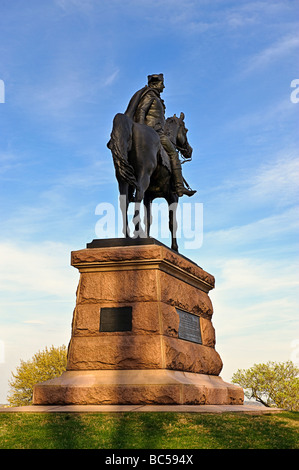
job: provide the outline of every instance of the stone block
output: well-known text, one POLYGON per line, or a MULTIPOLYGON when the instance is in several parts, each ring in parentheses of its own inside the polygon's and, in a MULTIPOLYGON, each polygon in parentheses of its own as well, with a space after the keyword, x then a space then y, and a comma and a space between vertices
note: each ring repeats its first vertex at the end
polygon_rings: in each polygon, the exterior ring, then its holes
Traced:
MULTIPOLYGON (((78 304, 75 310, 73 320, 73 336, 84 336, 88 335, 95 336, 111 335, 111 333, 100 332, 100 320, 101 308, 110 307, 121 307, 132 306, 132 333, 137 334, 160 334, 159 305, 157 302, 131 302, 129 303, 103 302, 97 303, 83 303, 78 304)), ((115 332, 116 336, 119 333, 115 332)))
POLYGON ((126 332, 116 335, 112 333, 106 333, 106 335, 85 337, 86 336, 74 336, 71 340, 69 347, 67 370, 118 369, 149 369, 162 368, 162 353, 160 336, 138 335, 134 335, 126 332))
POLYGON ((81 275, 79 292, 78 293, 78 303, 89 303, 110 302, 129 303, 139 301, 147 302, 157 300, 157 291, 156 274, 154 270, 135 270, 131 269, 127 271, 123 270, 91 272, 83 272, 81 275))
POLYGON ((211 301, 207 293, 181 280, 174 277, 167 273, 161 272, 159 274, 161 289, 161 302, 163 302, 177 307, 190 313, 204 316, 211 317, 213 313, 213 309, 211 301))
POLYGON ((166 370, 123 370, 67 371, 60 377, 35 385, 34 390, 33 401, 35 405, 43 404, 48 405, 56 404, 60 405, 81 404, 79 405, 96 404, 167 404, 171 405, 178 404, 212 404, 233 405, 242 404, 244 398, 243 391, 240 387, 226 383, 219 377, 208 375, 166 370))
POLYGON ((223 366, 222 361, 218 353, 212 348, 188 341, 185 341, 180 339, 164 336, 163 340, 165 351, 165 367, 168 369, 178 370, 203 374, 219 375, 223 366))

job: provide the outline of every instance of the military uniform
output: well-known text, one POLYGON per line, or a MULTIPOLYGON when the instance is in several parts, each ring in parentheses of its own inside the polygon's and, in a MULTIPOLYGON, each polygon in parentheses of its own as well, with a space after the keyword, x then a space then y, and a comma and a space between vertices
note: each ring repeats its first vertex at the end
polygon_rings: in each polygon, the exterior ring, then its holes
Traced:
POLYGON ((165 110, 166 108, 163 100, 160 95, 160 91, 151 85, 156 82, 163 82, 163 74, 157 75, 148 75, 148 81, 149 85, 136 92, 132 98, 125 113, 129 116, 136 122, 147 125, 155 130, 159 135, 161 143, 163 147, 169 156, 172 170, 175 182, 176 191, 179 196, 185 195, 192 196, 196 191, 189 190, 184 187, 180 160, 174 146, 164 132, 165 122, 165 110))

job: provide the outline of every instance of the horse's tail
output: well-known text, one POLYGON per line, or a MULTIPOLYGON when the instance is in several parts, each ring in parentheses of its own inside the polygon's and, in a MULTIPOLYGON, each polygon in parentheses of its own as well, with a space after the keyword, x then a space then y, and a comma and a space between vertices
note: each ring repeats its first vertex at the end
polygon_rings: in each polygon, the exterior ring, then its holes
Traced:
POLYGON ((132 165, 128 162, 128 153, 131 149, 132 145, 132 131, 133 121, 129 117, 124 114, 119 113, 114 117, 113 126, 109 142, 107 143, 107 147, 111 150, 115 168, 117 172, 123 180, 137 189, 138 186, 132 165))

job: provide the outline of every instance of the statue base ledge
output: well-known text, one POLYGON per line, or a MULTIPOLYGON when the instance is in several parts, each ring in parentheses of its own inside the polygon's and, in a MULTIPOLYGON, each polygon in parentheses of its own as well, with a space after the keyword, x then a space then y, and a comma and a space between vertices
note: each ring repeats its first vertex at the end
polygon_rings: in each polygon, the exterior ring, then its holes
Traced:
POLYGON ((144 370, 106 370, 66 371, 61 376, 36 385, 34 386, 33 405, 79 405, 113 404, 123 405, 154 404, 169 405, 167 404, 190 405, 202 404, 209 405, 241 405, 244 401, 244 396, 242 388, 223 381, 222 377, 164 369, 144 370))

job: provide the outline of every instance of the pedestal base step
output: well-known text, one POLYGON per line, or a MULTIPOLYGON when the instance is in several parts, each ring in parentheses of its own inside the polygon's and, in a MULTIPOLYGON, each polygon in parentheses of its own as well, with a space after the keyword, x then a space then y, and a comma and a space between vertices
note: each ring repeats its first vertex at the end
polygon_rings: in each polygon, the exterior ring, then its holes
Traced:
POLYGON ((66 371, 60 377, 35 385, 33 396, 33 404, 38 405, 103 404, 200 404, 220 405, 243 404, 244 396, 242 388, 223 381, 220 376, 216 376, 163 369, 153 370, 101 370, 79 371, 66 371))

